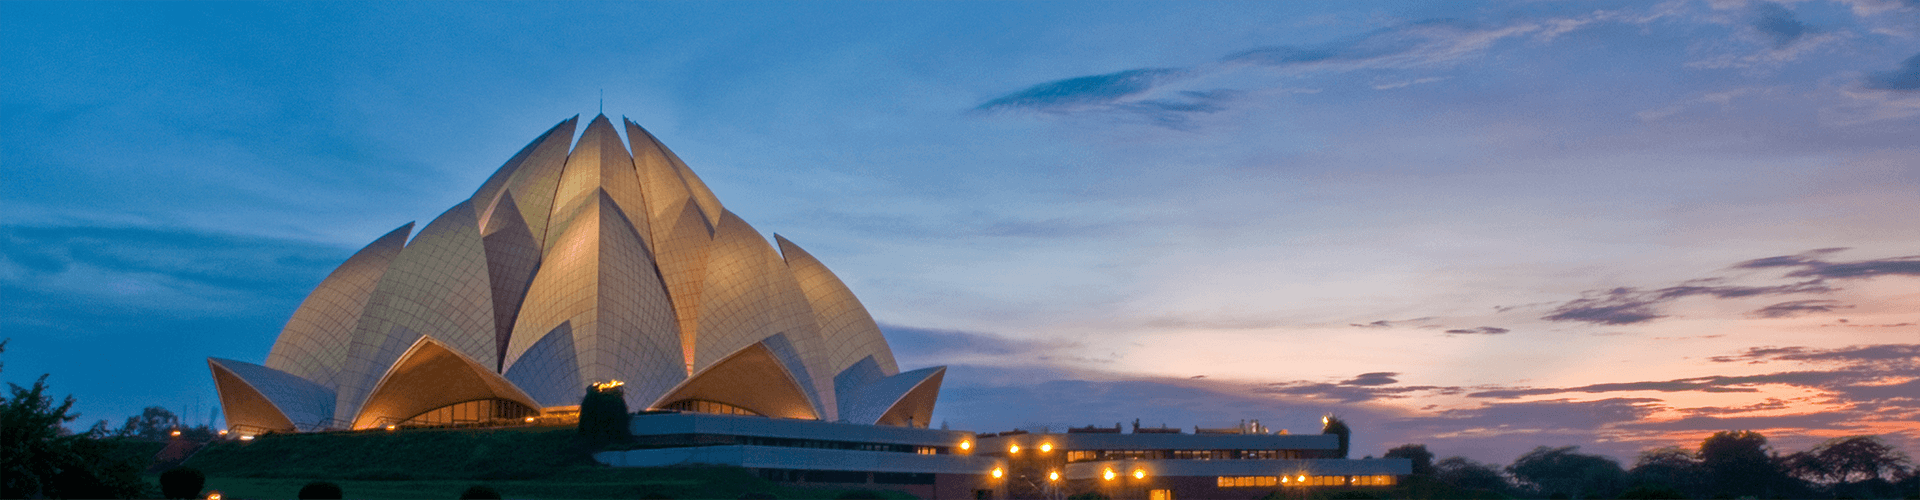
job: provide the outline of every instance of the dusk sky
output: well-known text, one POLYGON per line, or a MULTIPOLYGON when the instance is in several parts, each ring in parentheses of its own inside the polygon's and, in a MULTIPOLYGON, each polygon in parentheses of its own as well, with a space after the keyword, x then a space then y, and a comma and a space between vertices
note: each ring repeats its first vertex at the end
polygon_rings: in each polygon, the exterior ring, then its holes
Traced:
POLYGON ((523 145, 573 115, 628 116, 667 144, 744 220, 803 245, 847 282, 886 331, 903 369, 950 365, 934 420, 975 432, 1127 422, 1220 428, 1248 418, 1295 432, 1317 432, 1321 413, 1344 415, 1355 429, 1355 457, 1418 441, 1438 453, 1502 463, 1537 445, 1576 445, 1630 462, 1638 449, 1696 443, 1716 430, 1756 429, 1790 452, 1838 435, 1875 434, 1920 455, 1920 1, 1652 2, 862 3, 0 3, 0 319, 5 381, 24 385, 46 372, 56 393, 76 396, 81 428, 160 404, 204 422, 217 402, 206 357, 260 362, 303 296, 352 252, 409 220, 421 225, 469 195, 523 145))

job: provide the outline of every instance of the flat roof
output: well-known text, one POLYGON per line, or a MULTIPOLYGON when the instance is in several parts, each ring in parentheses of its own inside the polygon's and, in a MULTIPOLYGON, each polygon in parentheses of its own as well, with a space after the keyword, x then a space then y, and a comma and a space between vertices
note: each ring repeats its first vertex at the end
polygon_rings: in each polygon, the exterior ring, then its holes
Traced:
POLYGON ((1201 434, 1147 433, 1117 434, 1107 433, 1069 433, 1065 434, 1019 434, 977 438, 983 452, 1002 450, 1013 444, 1032 450, 1042 443, 1051 443, 1056 450, 1338 450, 1338 436, 1330 434, 1281 435, 1277 434, 1201 434))
POLYGON ((1138 468, 1150 476, 1256 476, 1305 475, 1310 476, 1347 475, 1408 475, 1412 473, 1412 464, 1410 459, 1249 459, 1245 460, 1118 460, 1070 463, 1065 465, 1061 475, 1068 479, 1089 479, 1101 476, 1108 467, 1125 476, 1138 468))

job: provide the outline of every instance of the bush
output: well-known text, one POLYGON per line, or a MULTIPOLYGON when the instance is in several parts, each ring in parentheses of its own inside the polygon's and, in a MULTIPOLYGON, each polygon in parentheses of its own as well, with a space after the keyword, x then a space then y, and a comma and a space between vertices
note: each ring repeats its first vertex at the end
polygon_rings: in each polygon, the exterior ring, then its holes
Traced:
POLYGON ((323 481, 314 481, 303 486, 298 493, 297 498, 302 500, 315 499, 343 499, 344 495, 340 486, 334 483, 323 481))
POLYGON ((503 498, 499 492, 490 487, 483 485, 474 485, 465 490, 459 498, 462 499, 499 499, 503 498))
POLYGON ((884 500, 886 497, 880 493, 869 490, 851 490, 836 496, 836 500, 884 500))
POLYGON ((631 436, 629 427, 630 417, 621 386, 612 384, 600 384, 588 387, 581 403, 578 430, 581 438, 593 443, 604 444, 627 439, 631 436))
POLYGON ((198 498, 205 485, 205 475, 199 470, 187 467, 177 467, 163 472, 159 478, 161 485, 162 495, 169 499, 183 499, 198 498))

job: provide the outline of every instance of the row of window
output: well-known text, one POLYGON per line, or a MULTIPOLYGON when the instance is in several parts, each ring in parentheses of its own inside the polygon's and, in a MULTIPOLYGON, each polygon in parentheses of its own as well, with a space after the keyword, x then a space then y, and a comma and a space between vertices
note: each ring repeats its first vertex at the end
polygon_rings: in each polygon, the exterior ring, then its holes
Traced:
POLYGON ((1391 486, 1395 484, 1395 476, 1389 475, 1341 476, 1313 476, 1299 475, 1297 476, 1217 476, 1217 486, 1223 488, 1293 486, 1391 486))
POLYGON ((459 403, 428 411, 405 420, 401 425, 412 426, 421 426, 482 423, 486 422, 519 420, 536 415, 538 411, 516 402, 502 399, 484 399, 459 403))
POLYGON ((1193 460, 1292 459, 1308 458, 1308 452, 1300 450, 1076 450, 1067 452, 1067 462, 1074 462, 1113 460, 1164 460, 1168 459, 1193 460))
POLYGON ((906 453, 929 455, 941 454, 943 450, 938 447, 895 444, 818 440, 759 437, 744 436, 738 438, 738 444, 758 446, 797 448, 813 448, 906 453))

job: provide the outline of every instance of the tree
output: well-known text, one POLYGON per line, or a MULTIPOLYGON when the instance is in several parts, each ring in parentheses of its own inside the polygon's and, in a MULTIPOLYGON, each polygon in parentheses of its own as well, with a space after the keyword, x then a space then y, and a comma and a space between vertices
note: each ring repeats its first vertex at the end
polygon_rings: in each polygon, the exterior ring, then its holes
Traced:
POLYGON ((1332 434, 1338 436, 1338 448, 1334 456, 1329 458, 1347 458, 1350 450, 1350 440, 1351 430, 1343 420, 1331 413, 1323 417, 1323 434, 1332 434))
POLYGON ((1840 483, 1897 478, 1912 469, 1912 462, 1904 453, 1884 443, 1877 436, 1848 436, 1827 441, 1806 452, 1822 465, 1820 469, 1828 482, 1840 483))
POLYGON ((1424 444, 1406 444, 1388 450, 1382 458, 1398 458, 1409 459, 1412 463, 1412 475, 1419 476, 1434 476, 1434 454, 1429 451, 1424 444))
MULTIPOLYGON (((139 477, 137 466, 110 458, 110 446, 100 441, 98 434, 72 434, 62 424, 76 420, 79 415, 69 413, 76 400, 69 395, 58 405, 54 404, 43 373, 29 389, 9 383, 9 395, 0 407, 0 498, 123 498, 147 496, 146 485, 139 477)), ((6 341, 0 341, 0 352, 4 352, 6 341)))
POLYGON ((157 406, 151 406, 144 409, 140 415, 130 416, 116 435, 158 441, 169 439, 171 431, 182 428, 179 417, 163 407, 157 406))
POLYGON ((1541 446, 1519 457, 1507 470, 1523 486, 1540 494, 1558 496, 1563 495, 1573 498, 1613 498, 1625 489, 1625 471, 1613 459, 1604 456, 1578 453, 1578 445, 1553 448, 1541 446))
POLYGON ((1442 482, 1457 488, 1472 490, 1482 490, 1492 492, 1504 492, 1510 486, 1507 480, 1498 469, 1491 465, 1456 456, 1440 460, 1434 464, 1435 477, 1442 482))
POLYGON ((1653 486, 1661 486, 1684 492, 1698 492, 1701 483, 1699 479, 1701 465, 1693 452, 1679 447, 1664 447, 1641 452, 1633 466, 1627 473, 1628 482, 1636 488, 1647 486, 1646 490, 1654 490, 1653 486))
POLYGON ((1757 432, 1739 430, 1718 432, 1702 441, 1698 455, 1705 487, 1710 496, 1743 497, 1772 497, 1784 495, 1797 489, 1782 467, 1770 456, 1766 438, 1757 432))

